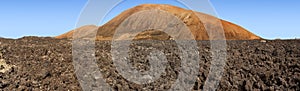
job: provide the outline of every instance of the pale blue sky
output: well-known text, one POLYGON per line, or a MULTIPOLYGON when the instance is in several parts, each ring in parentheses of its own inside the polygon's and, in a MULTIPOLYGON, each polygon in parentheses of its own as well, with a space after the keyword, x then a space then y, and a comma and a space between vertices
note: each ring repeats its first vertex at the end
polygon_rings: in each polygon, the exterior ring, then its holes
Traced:
MULTIPOLYGON (((88 0, 0 0, 0 37, 13 38, 19 38, 23 36, 55 36, 66 32, 74 28, 81 11, 84 7, 88 0)), ((218 15, 222 19, 227 20, 242 26, 254 33, 264 38, 271 39, 280 38, 284 39, 289 38, 300 38, 300 29, 298 21, 300 20, 300 0, 211 0, 212 5, 214 6, 218 15)), ((108 15, 105 19, 105 21, 109 20, 122 11, 139 4, 144 3, 157 3, 170 4, 178 6, 182 6, 181 4, 173 0, 127 0, 124 4, 113 9, 108 15)))

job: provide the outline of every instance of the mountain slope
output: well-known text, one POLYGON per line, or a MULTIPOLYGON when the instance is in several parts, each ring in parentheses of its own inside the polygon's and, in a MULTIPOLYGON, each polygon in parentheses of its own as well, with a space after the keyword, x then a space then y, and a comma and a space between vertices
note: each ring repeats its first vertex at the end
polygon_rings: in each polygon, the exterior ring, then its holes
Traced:
MULTIPOLYGON (((225 36, 227 40, 252 40, 261 39, 260 37, 248 31, 240 26, 237 25, 224 20, 219 19, 215 17, 203 13, 197 12, 193 12, 192 10, 188 10, 181 8, 169 5, 153 4, 143 4, 127 10, 123 12, 119 15, 114 18, 110 21, 102 26, 98 27, 97 32, 97 36, 96 40, 111 40, 114 35, 115 31, 122 22, 132 15, 138 12, 140 12, 146 10, 152 10, 156 9, 164 11, 175 16, 183 22, 184 22, 191 32, 196 40, 209 40, 209 36, 205 29, 209 24, 209 27, 215 27, 219 24, 222 24, 224 30, 225 36), (214 21, 219 20, 219 23, 214 21)), ((135 39, 139 40, 150 39, 167 40, 171 38, 170 36, 165 33, 158 30, 147 30, 135 36, 135 39)), ((73 34, 74 31, 77 30, 81 32, 85 32, 86 30, 90 30, 89 27, 85 26, 71 31, 62 35, 55 37, 58 38, 72 38, 73 34)), ((85 33, 85 35, 80 35, 80 37, 82 37, 86 38, 89 33, 85 33)), ((145 14, 143 18, 147 18, 145 14)), ((132 22, 136 22, 134 21, 129 21, 132 22)), ((92 28, 95 29, 95 27, 92 28)))

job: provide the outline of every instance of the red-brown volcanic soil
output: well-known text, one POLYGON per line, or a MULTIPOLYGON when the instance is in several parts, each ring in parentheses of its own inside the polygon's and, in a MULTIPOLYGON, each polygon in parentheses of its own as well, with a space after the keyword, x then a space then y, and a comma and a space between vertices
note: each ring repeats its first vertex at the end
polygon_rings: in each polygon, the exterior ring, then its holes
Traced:
MULTIPOLYGON (((219 20, 224 30, 224 33, 227 40, 227 60, 224 73, 217 89, 218 91, 237 90, 244 91, 257 90, 278 91, 276 90, 300 91, 300 40, 264 40, 260 37, 235 24, 217 18, 203 13, 195 12, 170 5, 144 4, 127 10, 122 13, 101 27, 90 25, 84 26, 61 35, 54 38, 36 37, 26 37, 18 39, 8 39, 0 38, 0 91, 13 91, 18 90, 33 91, 80 91, 82 90, 76 76, 72 58, 72 40, 74 32, 78 32, 80 38, 93 38, 93 32, 97 30, 95 45, 96 53, 95 53, 97 64, 107 84, 115 91, 147 91, 151 90, 158 91, 166 90, 170 89, 174 81, 177 79, 181 62, 180 52, 175 43, 168 34, 157 30, 147 30, 135 36, 135 40, 130 45, 130 57, 132 66, 140 71, 146 71, 150 69, 149 60, 146 60, 147 56, 153 49, 161 50, 165 55, 168 61, 165 71, 157 80, 151 83, 140 85, 129 81, 119 74, 114 65, 112 60, 111 49, 111 41, 118 26, 127 18, 136 13, 145 10, 159 9, 167 12, 175 16, 182 21, 189 29, 197 41, 199 49, 193 51, 199 51, 199 65, 200 67, 198 76, 194 83, 192 90, 202 90, 209 72, 211 63, 211 57, 209 36, 205 29, 205 24, 210 25, 207 27, 216 27, 218 23, 212 20, 219 20)), ((83 44, 79 45, 84 47, 88 45, 83 44)))
MULTIPOLYGON (((0 39, 0 90, 9 91, 19 91, 23 90, 28 91, 52 91, 56 90, 61 91, 78 91, 82 90, 76 77, 74 71, 74 67, 72 63, 72 41, 65 39, 30 37, 25 37, 20 39, 0 39)), ((222 79, 219 85, 218 91, 237 90, 256 90, 279 91, 300 91, 300 40, 269 40, 265 41, 253 40, 232 40, 227 42, 227 61, 222 79)), ((144 40, 142 41, 136 41, 131 44, 130 54, 133 61, 133 65, 138 64, 142 64, 137 69, 148 69, 147 62, 143 61, 145 55, 148 55, 151 50, 155 48, 161 50, 165 53, 169 63, 166 70, 167 73, 154 83, 143 85, 139 85, 128 81, 118 74, 113 65, 110 52, 111 48, 111 41, 96 41, 96 56, 99 67, 102 71, 103 77, 112 88, 117 91, 148 90, 165 90, 169 89, 173 80, 177 78, 178 72, 174 69, 179 67, 180 59, 178 55, 178 48, 175 46, 174 41, 156 41, 144 40)), ((208 74, 211 60, 210 53, 210 41, 198 41, 199 53, 200 58, 199 63, 200 66, 198 78, 194 84, 193 90, 198 90, 202 89, 205 81, 208 74)))
MULTIPOLYGON (((185 23, 186 25, 190 30, 196 40, 209 40, 210 37, 206 31, 206 28, 210 27, 213 27, 222 26, 224 30, 225 36, 227 40, 256 40, 261 39, 260 37, 237 25, 224 20, 219 19, 215 17, 202 13, 173 6, 169 5, 155 4, 143 4, 127 10, 122 13, 114 18, 110 21, 102 26, 98 27, 97 32, 97 36, 96 40, 111 40, 115 31, 120 24, 126 19, 132 15, 138 12, 146 10, 152 10, 156 9, 160 10, 165 11, 175 16, 185 23), (205 25, 209 26, 205 27, 205 25)), ((164 33, 160 31, 146 31, 144 32, 140 34, 142 35, 136 36, 137 41, 138 40, 151 39, 168 40, 169 36, 164 33)), ((95 28, 97 26, 87 25, 89 26, 84 26, 61 35, 56 37, 60 39, 65 38, 72 38, 75 30, 79 31, 80 36, 85 38, 88 36, 93 34, 93 32, 89 31, 91 28, 95 28)), ((145 17, 142 18, 157 19, 155 18, 151 18, 146 15, 140 15, 145 17)), ((131 22, 137 22, 135 21, 128 21, 131 22)), ((158 21, 160 20, 155 20, 158 21)), ((137 26, 132 26, 135 27, 137 26)))

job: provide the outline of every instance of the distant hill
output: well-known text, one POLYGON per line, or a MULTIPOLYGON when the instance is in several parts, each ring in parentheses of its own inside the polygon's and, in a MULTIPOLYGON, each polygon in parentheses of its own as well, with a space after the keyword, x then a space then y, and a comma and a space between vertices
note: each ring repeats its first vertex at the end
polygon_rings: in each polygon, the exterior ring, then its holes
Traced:
MULTIPOLYGON (((169 5, 155 4, 144 4, 132 8, 125 11, 111 20, 107 23, 102 26, 98 27, 93 25, 89 25, 78 28, 79 29, 72 30, 64 34, 55 37, 58 38, 68 38, 68 39, 72 38, 74 31, 80 32, 80 36, 85 37, 89 36, 95 31, 97 31, 97 35, 96 40, 111 40, 114 35, 115 31, 120 24, 127 18, 136 13, 144 10, 148 10, 155 9, 162 10, 174 15, 175 16, 184 22, 190 30, 196 40, 209 40, 209 37, 205 29, 203 21, 211 26, 216 26, 217 23, 222 24, 224 30, 225 36, 227 40, 255 40, 262 39, 262 38, 250 32, 242 27, 227 21, 223 20, 217 18, 203 13, 197 12, 193 12, 192 10, 188 10, 174 6, 169 5), (219 22, 213 22, 215 21, 212 21, 217 19, 221 21, 219 22), (200 21, 198 17, 200 17, 202 21, 200 21)), ((137 40, 151 39, 162 40, 169 40, 170 36, 165 33, 158 30, 148 30, 138 34, 135 38, 137 40)))

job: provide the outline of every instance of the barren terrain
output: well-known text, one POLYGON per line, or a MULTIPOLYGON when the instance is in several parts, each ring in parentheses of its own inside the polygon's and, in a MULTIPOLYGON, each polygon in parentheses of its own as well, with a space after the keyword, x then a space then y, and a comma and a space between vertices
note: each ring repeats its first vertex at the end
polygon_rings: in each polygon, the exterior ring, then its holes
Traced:
MULTIPOLYGON (((0 38, 0 90, 8 91, 21 90, 34 90, 51 91, 55 90, 64 91, 73 91, 82 90, 74 72, 74 67, 72 63, 72 41, 64 39, 45 38, 33 37, 24 37, 17 40, 0 38)), ((219 91, 238 90, 262 90, 273 91, 277 90, 282 91, 300 91, 300 40, 271 40, 263 41, 255 40, 243 41, 233 40, 231 41, 227 41, 227 61, 224 73, 218 89, 219 91)), ((96 42, 96 56, 99 69, 102 69, 103 78, 105 78, 107 83, 116 91, 141 90, 165 90, 169 89, 172 83, 177 76, 178 71, 175 69, 179 67, 180 60, 177 49, 173 41, 152 41, 137 41, 132 43, 130 53, 133 65, 140 64, 140 66, 136 66, 137 69, 144 70, 148 70, 147 62, 143 61, 143 57, 149 54, 149 51, 154 48, 161 50, 167 55, 169 65, 166 69, 166 74, 162 75, 161 78, 153 83, 144 85, 139 85, 128 81, 118 74, 113 65, 110 52, 111 46, 109 41, 100 41, 96 42)), ((193 90, 198 90, 202 89, 208 73, 211 60, 210 53, 210 46, 209 41, 198 41, 198 44, 200 56, 200 66, 198 78, 194 84, 193 90)))
MULTIPOLYGON (((96 40, 112 40, 117 28, 124 26, 129 27, 133 29, 154 26, 169 26, 169 24, 174 18, 169 18, 174 16, 177 20, 178 19, 186 25, 192 34, 195 40, 208 40, 211 38, 215 38, 217 33, 225 34, 226 40, 257 40, 262 38, 254 34, 242 27, 236 24, 218 18, 207 14, 195 11, 189 10, 174 6, 170 5, 160 4, 144 4, 129 9, 123 12, 105 24, 101 26, 87 25, 70 31, 64 34, 55 37, 60 39, 65 38, 71 39, 76 32, 76 38, 91 38, 90 35, 97 33, 96 40), (153 10, 159 10, 169 14, 156 13, 153 13, 153 10), (132 18, 128 20, 126 19, 136 14, 140 14, 136 17, 132 18), (131 23, 122 25, 125 21, 131 23), (147 13, 140 13, 144 11, 147 13), (159 23, 161 25, 155 25, 159 23), (154 22, 149 22, 150 21, 156 21, 154 22), (172 15, 171 17, 168 14, 172 15), (212 34, 208 33, 212 32, 212 34)), ((145 31, 136 37, 137 40, 151 39, 168 40, 169 36, 164 33, 164 29, 159 31, 145 31)), ((128 36, 132 35, 132 33, 122 33, 128 36)), ((175 23, 175 25, 171 27, 179 27, 175 23)), ((177 33, 180 35, 181 33, 177 33)))

